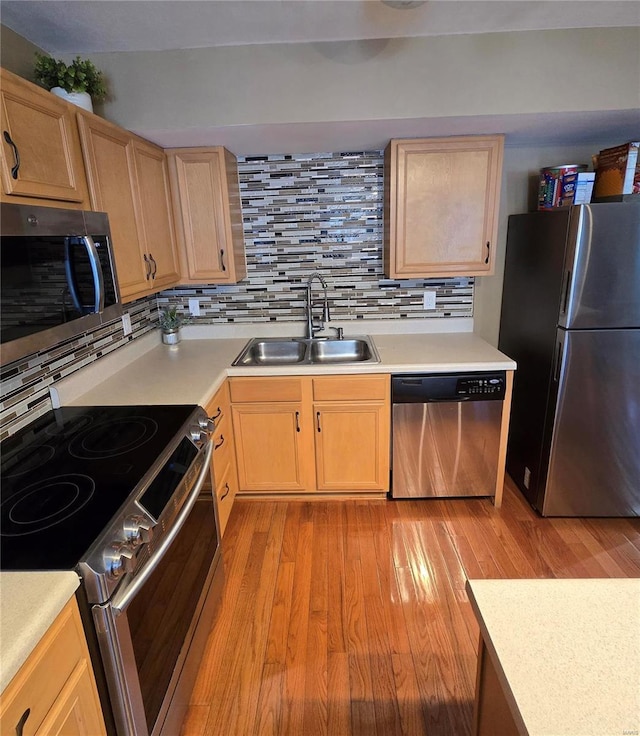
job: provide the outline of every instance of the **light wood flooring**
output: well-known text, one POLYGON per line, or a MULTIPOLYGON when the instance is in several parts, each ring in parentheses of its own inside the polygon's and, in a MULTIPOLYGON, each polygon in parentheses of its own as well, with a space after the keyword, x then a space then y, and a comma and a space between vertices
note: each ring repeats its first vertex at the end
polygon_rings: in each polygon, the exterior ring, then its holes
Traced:
MULTIPOLYGON (((507 478, 503 507, 497 511, 487 499, 451 500, 318 502, 236 501, 224 539, 225 591, 220 613, 209 640, 181 736, 322 736, 418 736, 463 736, 471 733, 477 650, 479 631, 464 589, 465 578, 604 577, 640 577, 640 519, 544 519, 536 515, 507 478)), ((514 623, 527 611, 514 611, 514 623)))

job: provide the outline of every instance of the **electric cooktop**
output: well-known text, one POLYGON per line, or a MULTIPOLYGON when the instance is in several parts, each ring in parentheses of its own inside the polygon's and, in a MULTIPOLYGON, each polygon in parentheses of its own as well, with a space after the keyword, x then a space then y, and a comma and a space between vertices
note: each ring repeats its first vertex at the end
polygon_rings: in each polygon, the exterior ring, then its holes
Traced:
POLYGON ((0 445, 1 482, 0 509, 0 567, 5 570, 72 570, 129 498, 145 485, 146 507, 153 516, 159 514, 177 482, 197 452, 192 442, 184 441, 197 407, 192 405, 159 405, 153 406, 66 407, 50 411, 0 445))

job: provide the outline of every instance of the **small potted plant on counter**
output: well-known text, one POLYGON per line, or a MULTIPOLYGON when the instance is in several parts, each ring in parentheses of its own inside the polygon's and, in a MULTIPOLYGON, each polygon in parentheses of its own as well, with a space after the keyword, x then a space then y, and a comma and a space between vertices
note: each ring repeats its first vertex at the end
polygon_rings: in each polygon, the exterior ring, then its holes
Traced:
POLYGON ((36 82, 58 96, 88 111, 93 112, 92 101, 102 101, 106 96, 106 88, 102 74, 89 59, 82 60, 78 55, 68 66, 64 61, 36 52, 36 61, 34 69, 34 77, 36 82))
POLYGON ((182 325, 187 323, 187 320, 178 314, 177 307, 173 306, 165 309, 161 312, 160 319, 160 326, 162 333, 162 343, 170 345, 174 345, 180 342, 180 329, 182 325))

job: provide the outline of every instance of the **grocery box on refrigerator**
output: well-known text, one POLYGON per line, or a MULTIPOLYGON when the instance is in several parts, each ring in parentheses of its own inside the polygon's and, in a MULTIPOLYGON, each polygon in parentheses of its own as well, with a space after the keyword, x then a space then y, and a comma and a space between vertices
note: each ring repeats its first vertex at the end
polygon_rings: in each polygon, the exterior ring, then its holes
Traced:
POLYGON ((593 198, 607 197, 621 195, 640 194, 640 159, 638 153, 640 146, 640 142, 630 142, 619 146, 601 150, 597 158, 597 166, 593 194, 593 198))

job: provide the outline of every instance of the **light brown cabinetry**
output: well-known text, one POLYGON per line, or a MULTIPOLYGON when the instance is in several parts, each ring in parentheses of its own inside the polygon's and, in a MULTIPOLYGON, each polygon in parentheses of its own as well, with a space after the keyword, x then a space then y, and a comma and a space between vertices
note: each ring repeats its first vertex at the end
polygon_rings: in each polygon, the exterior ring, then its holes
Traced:
POLYGON ((60 734, 79 736, 99 736, 106 733, 88 651, 76 602, 73 598, 65 607, 3 693, 0 702, 0 733, 45 736, 60 734))
POLYGON ((238 488, 234 438, 230 404, 228 384, 226 380, 208 404, 206 408, 208 415, 214 424, 212 467, 215 493, 217 498, 218 518, 220 526, 220 535, 223 536, 238 488))
POLYGON ((108 212, 116 262, 117 274, 123 301, 130 301, 176 284, 179 276, 166 158, 163 150, 94 115, 78 113, 78 123, 85 161, 92 209, 108 212))
POLYGON ((204 148, 170 149, 166 151, 168 157, 177 233, 180 245, 181 267, 181 283, 198 284, 235 283, 246 277, 246 265, 236 156, 222 147, 204 148))
POLYGON ((389 482, 389 377, 384 375, 272 378, 230 378, 230 384, 240 493, 304 493, 311 492, 334 493, 387 491, 389 482))
POLYGON ((391 278, 420 278, 488 275, 493 273, 496 241, 503 149, 503 136, 467 136, 446 138, 391 140, 385 151, 384 240, 384 273, 391 278))
POLYGON ((2 183, 2 200, 20 203, 28 203, 81 209, 88 206, 88 191, 73 107, 50 93, 2 69, 0 94, 1 106, 1 148, 0 168, 2 183))

